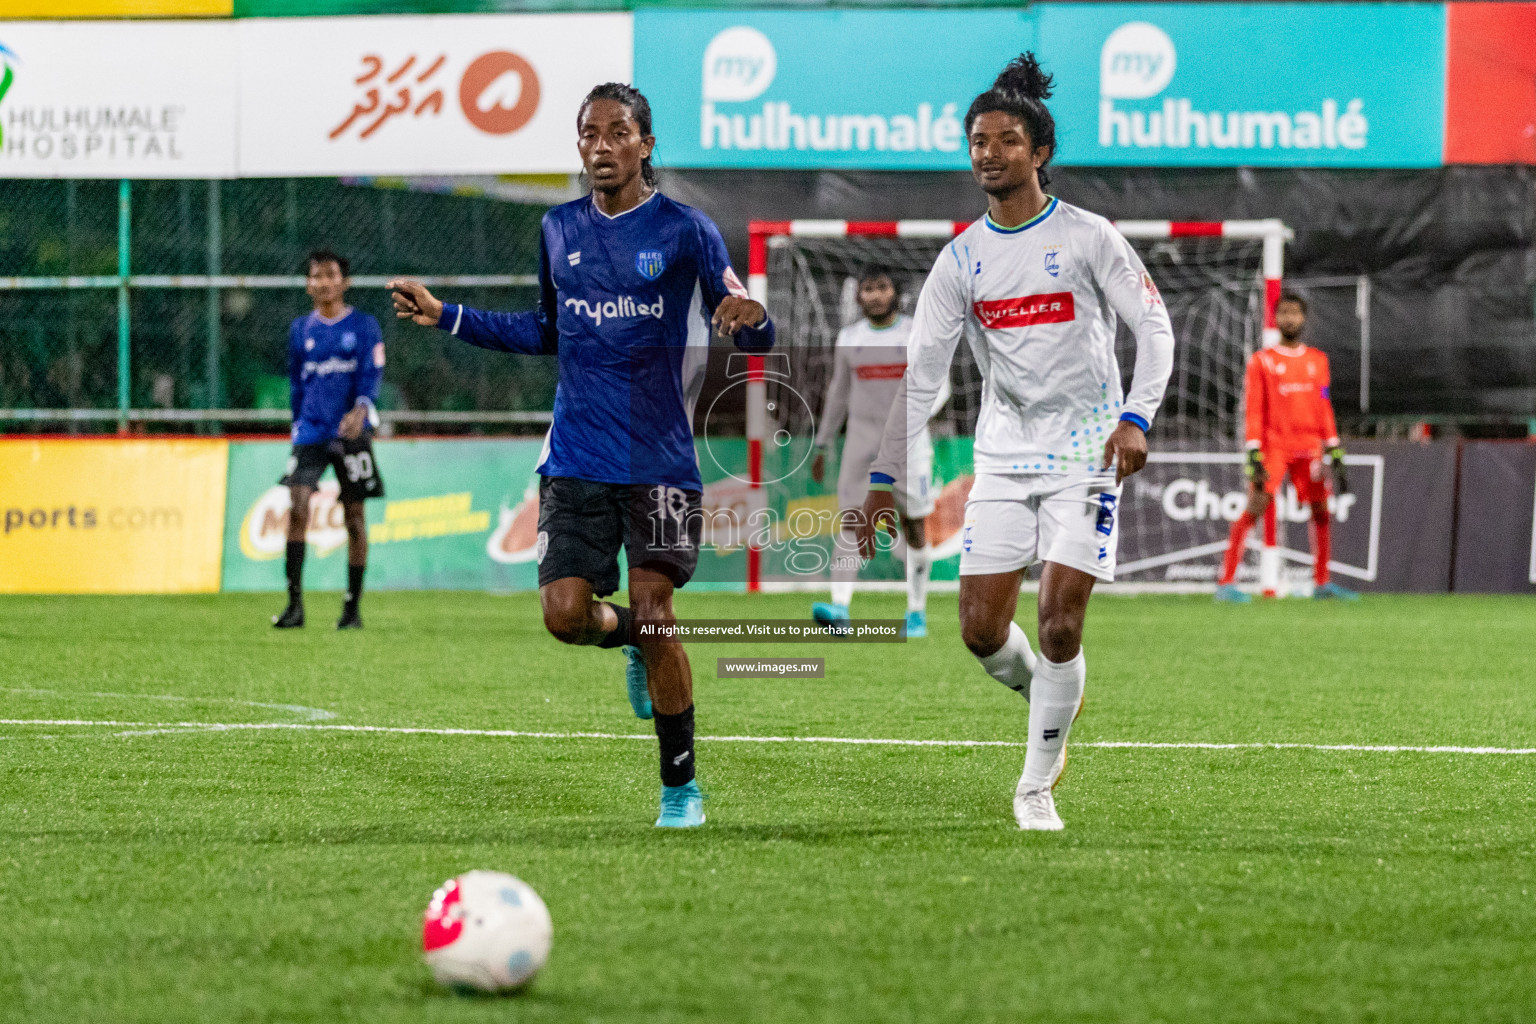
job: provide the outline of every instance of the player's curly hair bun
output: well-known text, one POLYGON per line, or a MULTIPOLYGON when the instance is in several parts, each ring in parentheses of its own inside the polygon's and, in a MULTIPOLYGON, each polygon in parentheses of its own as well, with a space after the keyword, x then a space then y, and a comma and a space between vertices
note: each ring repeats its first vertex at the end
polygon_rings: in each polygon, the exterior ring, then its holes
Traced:
POLYGON ((1033 52, 1025 52, 1012 60, 998 75, 993 84, 994 90, 1015 92, 1028 99, 1042 101, 1052 96, 1054 87, 1054 77, 1044 72, 1033 52))
MULTIPOLYGON (((1024 52, 1012 60, 999 74, 990 89, 976 97, 967 112, 964 125, 968 137, 976 119, 984 113, 1001 112, 1013 115, 1022 122, 1034 147, 1048 147, 1053 157, 1056 146, 1054 119, 1044 103, 1054 92, 1054 77, 1043 70, 1033 52, 1024 52)), ((1038 172, 1040 183, 1043 187, 1050 180, 1043 163, 1038 172)))

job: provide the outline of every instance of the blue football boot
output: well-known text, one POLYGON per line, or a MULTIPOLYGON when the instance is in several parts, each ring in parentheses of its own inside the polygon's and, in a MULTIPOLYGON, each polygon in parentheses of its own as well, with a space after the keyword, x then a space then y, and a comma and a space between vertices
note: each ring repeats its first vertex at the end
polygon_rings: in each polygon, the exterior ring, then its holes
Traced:
POLYGON ((695 779, 680 786, 662 786, 659 816, 655 823, 656 828, 689 828, 701 826, 705 821, 703 810, 703 796, 695 779))
POLYGON ((1361 598, 1358 593, 1343 587, 1332 581, 1330 581, 1314 589, 1313 598, 1320 600, 1357 601, 1361 598))
POLYGON ((831 632, 843 633, 851 631, 851 625, 849 607, 845 605, 822 602, 815 602, 812 607, 812 617, 815 622, 827 628, 831 632))
POLYGON ((628 662, 625 673, 628 699, 637 718, 647 720, 653 717, 652 703, 648 690, 647 670, 642 653, 637 646, 627 645, 621 648, 628 662))
POLYGON ((1219 585, 1214 594, 1214 600, 1219 603, 1235 603, 1240 604, 1252 602, 1252 596, 1239 589, 1235 584, 1219 585))
POLYGON ((905 626, 905 635, 908 639, 923 638, 927 637, 926 620, 926 613, 922 610, 910 610, 906 613, 905 626))

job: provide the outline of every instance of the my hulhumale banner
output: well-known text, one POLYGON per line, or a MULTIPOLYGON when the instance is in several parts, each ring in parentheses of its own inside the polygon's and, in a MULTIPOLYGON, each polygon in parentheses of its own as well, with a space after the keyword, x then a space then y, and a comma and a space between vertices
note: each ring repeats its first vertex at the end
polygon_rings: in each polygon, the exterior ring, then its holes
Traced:
POLYGON ((663 165, 691 167, 958 169, 969 166, 962 121, 967 104, 1014 54, 1035 45, 1035 16, 1017 11, 641 11, 635 14, 635 79, 652 104, 658 141, 656 160, 663 165))
POLYGON ((1435 166, 1441 159, 1445 96, 1445 10, 1429 4, 1041 4, 1026 11, 639 11, 635 16, 635 83, 650 96, 659 140, 657 162, 685 167, 964 169, 969 166, 962 121, 969 103, 1019 51, 1034 50, 1056 79, 1057 163, 1085 165, 1435 166))
POLYGON ((1040 6, 1039 53, 1059 86, 1050 106, 1058 122, 1059 163, 1084 165, 1212 165, 1394 167, 1438 166, 1441 162, 1445 96, 1445 7, 1428 4, 1304 4, 1060 4, 1040 6))

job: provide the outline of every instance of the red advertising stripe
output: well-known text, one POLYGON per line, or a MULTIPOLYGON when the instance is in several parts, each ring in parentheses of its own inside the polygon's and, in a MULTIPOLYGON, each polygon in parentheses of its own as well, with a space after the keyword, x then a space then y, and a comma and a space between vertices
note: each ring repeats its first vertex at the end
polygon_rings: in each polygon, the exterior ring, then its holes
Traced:
POLYGON ((1060 292, 989 301, 980 301, 973 304, 973 310, 983 327, 995 329, 1023 327, 1032 325, 1069 322, 1076 318, 1072 292, 1060 292))
POLYGON ((1222 222, 1170 222, 1170 236, 1175 238, 1182 237, 1222 236, 1223 232, 1222 222))
POLYGON ((862 380, 883 380, 900 379, 904 374, 906 367, 904 363, 898 364, 870 364, 858 366, 855 371, 858 378, 862 380))
POLYGON ((1448 5, 1447 84, 1444 161, 1449 164, 1536 164, 1536 3, 1452 3, 1448 5))

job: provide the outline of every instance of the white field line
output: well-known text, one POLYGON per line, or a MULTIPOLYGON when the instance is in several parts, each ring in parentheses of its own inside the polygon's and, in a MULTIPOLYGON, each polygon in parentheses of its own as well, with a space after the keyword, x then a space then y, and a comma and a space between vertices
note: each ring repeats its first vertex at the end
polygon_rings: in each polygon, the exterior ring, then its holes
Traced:
POLYGON ((201 697, 178 695, 140 694, 109 692, 68 692, 51 689, 6 687, 0 692, 38 696, 54 696, 119 700, 144 700, 186 703, 220 703, 290 712, 300 719, 315 721, 334 718, 335 714, 329 710, 299 705, 244 700, 222 697, 201 697))
MULTIPOLYGON (((579 731, 545 731, 352 725, 340 724, 290 723, 146 722, 107 720, 63 719, 0 719, 0 725, 121 728, 123 736, 151 735, 190 731, 293 731, 547 739, 558 740, 581 739, 651 741, 654 735, 579 731)), ((1331 752, 1430 753, 1485 755, 1536 755, 1536 747, 1499 747, 1495 746, 1330 744, 1283 742, 1220 743, 1212 742, 1089 741, 1072 745, 1080 749, 1215 750, 1305 750, 1331 752)), ((876 738, 859 737, 699 736, 699 742, 783 744, 797 743, 872 746, 978 748, 985 747, 1022 748, 1027 745, 1021 741, 876 738)))

